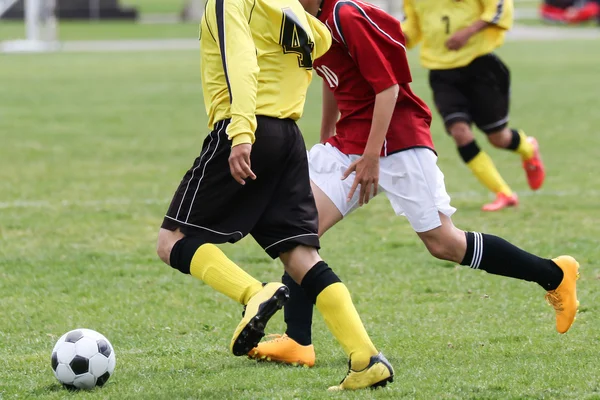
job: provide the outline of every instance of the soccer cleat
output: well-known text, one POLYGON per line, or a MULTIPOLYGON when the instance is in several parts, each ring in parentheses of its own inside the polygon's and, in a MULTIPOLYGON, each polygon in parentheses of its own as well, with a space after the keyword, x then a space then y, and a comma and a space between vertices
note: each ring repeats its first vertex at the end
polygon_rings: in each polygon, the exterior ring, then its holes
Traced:
POLYGON ((312 344, 304 346, 300 344, 293 339, 286 335, 270 335, 272 339, 258 344, 258 346, 252 349, 248 354, 250 358, 263 361, 276 362, 288 364, 295 366, 302 365, 300 366, 313 367, 315 364, 315 350, 312 344))
POLYGON ((346 376, 339 385, 330 387, 328 391, 350 390, 354 390, 366 388, 370 388, 385 387, 388 382, 393 382, 394 371, 391 365, 382 353, 380 353, 371 357, 369 365, 364 369, 360 371, 353 371, 349 365, 349 370, 346 376))
POLYGON ((518 204, 518 198, 515 192, 509 196, 503 193, 498 193, 496 199, 492 202, 484 205, 482 208, 483 211, 497 211, 509 207, 516 207, 518 204))
POLYGON ((245 355, 259 343, 264 334, 264 330, 265 326, 271 317, 280 309, 281 309, 289 297, 289 290, 284 284, 274 282, 266 284, 262 289, 249 300, 246 306, 242 320, 238 325, 234 333, 230 346, 232 353, 237 356, 245 355))
POLYGON ((579 304, 576 293, 576 281, 579 277, 579 263, 573 257, 567 256, 561 256, 552 260, 558 267, 562 269, 564 276, 559 286, 554 290, 548 291, 545 297, 549 304, 554 307, 556 314, 556 328, 558 332, 562 334, 568 331, 575 319, 575 316, 578 310, 579 304))
POLYGON ((534 152, 532 157, 527 160, 523 160, 523 167, 526 173, 529 186, 532 190, 536 190, 541 187, 545 179, 545 170, 544 165, 541 158, 539 150, 539 145, 537 141, 534 137, 527 137, 527 141, 529 141, 534 148, 534 152))

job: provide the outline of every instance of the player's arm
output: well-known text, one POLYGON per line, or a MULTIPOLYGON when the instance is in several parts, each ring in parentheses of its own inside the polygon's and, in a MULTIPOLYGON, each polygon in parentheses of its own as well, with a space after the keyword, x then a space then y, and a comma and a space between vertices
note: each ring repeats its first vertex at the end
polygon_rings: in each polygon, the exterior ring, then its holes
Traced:
POLYGON ((250 167, 250 158, 251 146, 255 138, 254 134, 257 126, 255 113, 256 109, 257 79, 259 71, 256 52, 248 20, 250 11, 243 0, 216 0, 216 21, 222 62, 230 98, 231 120, 227 128, 227 134, 232 143, 232 150, 229 160, 232 175, 240 184, 244 184, 244 178, 256 178, 250 167))
POLYGON ((216 0, 216 20, 218 31, 218 38, 222 61, 229 92, 231 105, 231 121, 227 128, 228 136, 234 146, 244 143, 252 144, 254 140, 254 133, 256 129, 256 119, 255 115, 256 105, 257 79, 259 70, 258 65, 256 51, 248 21, 249 17, 244 0, 216 0))
POLYGON ((334 13, 338 36, 341 42, 345 45, 364 78, 371 86, 376 95, 372 122, 368 139, 364 153, 359 159, 350 165, 343 177, 349 176, 352 171, 356 171, 356 176, 348 198, 353 196, 355 190, 360 184, 359 204, 367 203, 371 194, 376 195, 378 186, 379 170, 379 159, 386 136, 396 104, 400 83, 406 83, 411 80, 405 53, 404 39, 399 30, 395 32, 383 32, 378 25, 350 3, 340 3, 336 5, 334 13), (403 69, 402 73, 398 74, 405 81, 399 82, 394 68, 403 69), (388 58, 395 57, 393 61, 388 58))
POLYGON ((323 144, 326 140, 335 135, 335 130, 336 124, 339 118, 339 111, 336 100, 333 93, 330 89, 327 83, 323 80, 322 91, 322 114, 321 127, 320 140, 323 144))
POLYGON ((446 47, 451 50, 458 50, 464 46, 469 40, 474 35, 490 26, 496 26, 502 29, 508 29, 512 26, 513 14, 513 4, 512 0, 481 0, 483 7, 483 13, 480 20, 476 21, 469 26, 454 33, 446 42, 446 47))
POLYGON ((514 10, 513 0, 482 0, 484 10, 482 15, 481 20, 489 25, 493 25, 506 30, 510 29, 512 27, 514 10))
POLYGON ((412 48, 420 42, 422 35, 418 16, 414 8, 413 0, 404 0, 403 5, 403 12, 404 16, 401 25, 403 31, 406 38, 406 44, 408 48, 412 48))
POLYGON ((399 85, 396 84, 378 93, 375 98, 373 117, 369 137, 365 148, 364 155, 366 157, 379 158, 381 151, 391 120, 396 104, 399 92, 399 85))

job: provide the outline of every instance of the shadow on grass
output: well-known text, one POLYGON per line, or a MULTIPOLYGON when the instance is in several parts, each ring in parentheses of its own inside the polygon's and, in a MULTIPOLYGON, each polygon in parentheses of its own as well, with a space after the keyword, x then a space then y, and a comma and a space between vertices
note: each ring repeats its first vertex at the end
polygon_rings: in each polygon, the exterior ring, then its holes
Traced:
POLYGON ((54 384, 44 385, 32 390, 30 394, 32 398, 36 398, 43 395, 51 393, 60 392, 66 393, 71 392, 77 392, 77 389, 70 389, 66 387, 59 383, 52 383, 54 384))

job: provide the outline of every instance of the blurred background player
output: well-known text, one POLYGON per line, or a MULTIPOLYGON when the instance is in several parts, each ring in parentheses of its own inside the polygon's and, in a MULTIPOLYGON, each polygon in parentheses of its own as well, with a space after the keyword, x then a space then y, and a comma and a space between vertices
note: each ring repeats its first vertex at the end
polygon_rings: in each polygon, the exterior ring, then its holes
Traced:
POLYGON ((422 65, 430 70, 429 80, 436 106, 442 117, 447 130, 456 143, 460 156, 480 182, 496 195, 495 201, 483 206, 483 211, 495 211, 518 204, 517 196, 501 176, 489 155, 478 146, 471 129, 471 122, 486 134, 490 143, 495 147, 512 151, 520 154, 530 188, 535 191, 542 186, 545 176, 544 166, 540 157, 538 144, 535 138, 527 136, 522 130, 509 128, 510 72, 504 63, 492 52, 503 44, 506 31, 511 28, 513 19, 513 0, 461 0, 449 1, 427 0, 405 0, 402 28, 406 36, 407 47, 411 48, 421 42, 420 57, 422 65))
MULTIPOLYGON (((319 231, 321 235, 380 191, 384 191, 397 215, 405 215, 414 230, 433 256, 493 274, 535 282, 547 291, 546 298, 555 308, 557 332, 565 333, 573 322, 577 308, 576 285, 579 265, 572 257, 563 256, 550 260, 529 253, 494 235, 462 231, 453 225, 451 217, 455 210, 445 189, 444 177, 438 166, 430 132, 431 113, 425 103, 414 94, 409 85, 412 80, 406 55, 405 41, 398 21, 380 9, 359 1, 300 0, 308 12, 315 13, 332 31, 333 43, 329 51, 315 62, 315 70, 323 79, 323 112, 321 130, 321 144, 314 145, 309 154, 310 176, 319 214, 319 231)), ((293 364, 315 365, 315 353, 311 336, 312 304, 303 295, 301 288, 285 274, 282 281, 290 288, 290 298, 284 309, 287 334, 262 343, 249 353, 250 357, 293 364)))
POLYGON ((327 325, 349 357, 350 370, 337 389, 358 389, 373 386, 383 386, 393 378, 393 370, 383 355, 376 350, 363 325, 345 285, 319 256, 318 215, 310 184, 307 155, 303 137, 295 122, 302 114, 307 88, 311 81, 313 61, 327 51, 332 39, 326 27, 302 8, 296 0, 263 1, 259 0, 208 0, 201 24, 201 71, 204 96, 211 132, 205 140, 201 152, 185 175, 176 191, 159 233, 157 253, 164 262, 183 273, 191 275, 245 306, 244 316, 233 334, 230 347, 234 355, 246 355, 264 336, 264 326, 287 299, 289 289, 280 283, 262 284, 231 261, 215 244, 238 241, 249 233, 272 258, 280 258, 288 274, 300 284, 306 295, 322 314, 327 325))

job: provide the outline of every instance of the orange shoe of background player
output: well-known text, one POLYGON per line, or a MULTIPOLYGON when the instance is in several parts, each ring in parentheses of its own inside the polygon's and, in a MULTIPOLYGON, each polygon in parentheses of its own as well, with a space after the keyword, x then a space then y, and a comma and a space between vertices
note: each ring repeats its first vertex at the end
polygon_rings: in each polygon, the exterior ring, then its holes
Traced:
POLYGON ((579 277, 579 263, 573 257, 567 256, 561 256, 552 260, 563 272, 563 278, 559 286, 554 290, 548 291, 546 295, 546 299, 550 305, 554 307, 556 315, 556 328, 558 332, 562 334, 567 332, 574 321, 579 305, 576 292, 576 282, 579 277))
POLYGON ((305 346, 298 343, 294 340, 286 335, 280 335, 274 334, 267 336, 271 339, 260 343, 248 353, 249 357, 256 360, 289 364, 295 366, 299 365, 313 368, 316 358, 313 344, 305 346))
POLYGON ((498 193, 496 199, 492 202, 484 205, 482 208, 483 211, 498 211, 505 208, 510 207, 516 207, 518 204, 518 196, 514 193, 509 196, 503 193, 498 193))
POLYGON ((540 188, 545 180, 545 169, 540 155, 538 141, 533 137, 528 137, 527 139, 531 144, 533 146, 534 150, 533 156, 527 160, 523 160, 523 168, 526 173, 529 186, 532 190, 536 190, 540 188))

